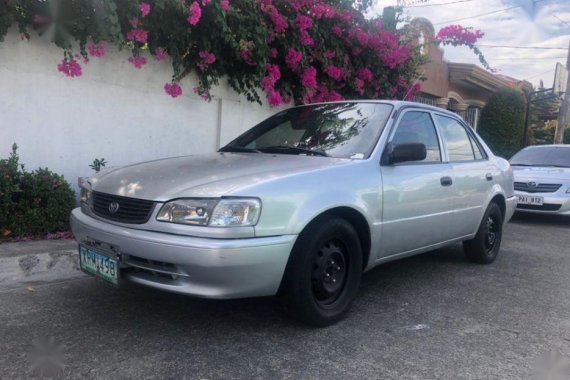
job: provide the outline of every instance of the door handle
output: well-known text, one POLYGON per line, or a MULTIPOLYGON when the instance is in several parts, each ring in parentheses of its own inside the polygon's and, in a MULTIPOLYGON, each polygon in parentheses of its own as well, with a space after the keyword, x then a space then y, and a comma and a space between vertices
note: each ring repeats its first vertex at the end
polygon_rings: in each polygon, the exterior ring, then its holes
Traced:
POLYGON ((441 177, 440 182, 442 186, 451 186, 453 182, 452 178, 448 176, 443 176, 445 177, 441 177))
POLYGON ((487 173, 486 176, 486 180, 488 181, 492 181, 493 179, 493 175, 491 173, 487 173))

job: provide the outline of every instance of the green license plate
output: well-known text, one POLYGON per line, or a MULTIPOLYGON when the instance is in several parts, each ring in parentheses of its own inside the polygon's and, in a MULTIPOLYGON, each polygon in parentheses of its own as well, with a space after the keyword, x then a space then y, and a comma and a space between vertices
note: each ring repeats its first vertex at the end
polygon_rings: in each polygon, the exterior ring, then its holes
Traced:
POLYGON ((117 260, 113 259, 106 255, 98 252, 90 248, 81 245, 79 246, 80 268, 85 272, 101 278, 118 286, 119 272, 119 266, 117 260))

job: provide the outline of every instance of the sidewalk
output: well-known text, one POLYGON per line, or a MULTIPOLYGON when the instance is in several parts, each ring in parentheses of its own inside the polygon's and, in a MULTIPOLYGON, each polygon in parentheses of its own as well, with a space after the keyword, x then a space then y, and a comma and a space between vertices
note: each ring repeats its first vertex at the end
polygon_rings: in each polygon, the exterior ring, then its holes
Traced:
POLYGON ((7 243, 0 244, 0 290, 37 285, 48 281, 69 279, 83 275, 79 270, 77 251, 77 243, 72 240, 43 240, 27 242, 7 243))

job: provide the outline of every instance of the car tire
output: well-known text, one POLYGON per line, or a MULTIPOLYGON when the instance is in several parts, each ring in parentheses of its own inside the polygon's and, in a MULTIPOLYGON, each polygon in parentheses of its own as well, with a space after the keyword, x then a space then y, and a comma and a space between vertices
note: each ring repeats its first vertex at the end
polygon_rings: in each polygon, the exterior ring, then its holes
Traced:
POLYGON ((463 243, 465 255, 470 261, 481 264, 490 264, 495 260, 499 252, 502 238, 503 226, 503 217, 500 207, 493 201, 488 207, 482 220, 477 233, 473 239, 463 243))
POLYGON ((310 223, 300 235, 294 247, 283 278, 282 294, 288 311, 296 318, 305 323, 315 326, 323 327, 331 325, 342 319, 348 312, 357 294, 362 272, 362 250, 358 234, 352 225, 344 219, 334 216, 325 216, 310 223))

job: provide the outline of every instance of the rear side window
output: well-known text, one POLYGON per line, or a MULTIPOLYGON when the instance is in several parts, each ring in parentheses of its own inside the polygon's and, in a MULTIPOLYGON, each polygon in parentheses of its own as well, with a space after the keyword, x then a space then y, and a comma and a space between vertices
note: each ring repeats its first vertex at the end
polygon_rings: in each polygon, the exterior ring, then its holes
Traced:
MULTIPOLYGON (((442 134, 448 151, 450 161, 471 161, 475 160, 475 156, 471 140, 465 128, 457 121, 451 118, 439 115, 436 115, 436 119, 440 128, 442 134)), ((482 155, 480 151, 478 155, 482 155)))
POLYGON ((485 158, 485 156, 482 151, 479 145, 475 140, 473 136, 469 135, 474 153, 475 157, 476 160, 480 160, 485 158))
POLYGON ((441 153, 438 139, 434 124, 429 113, 418 111, 409 111, 404 114, 399 123, 391 142, 394 144, 415 143, 422 143, 426 146, 427 154, 426 159, 422 162, 441 162, 441 153))

